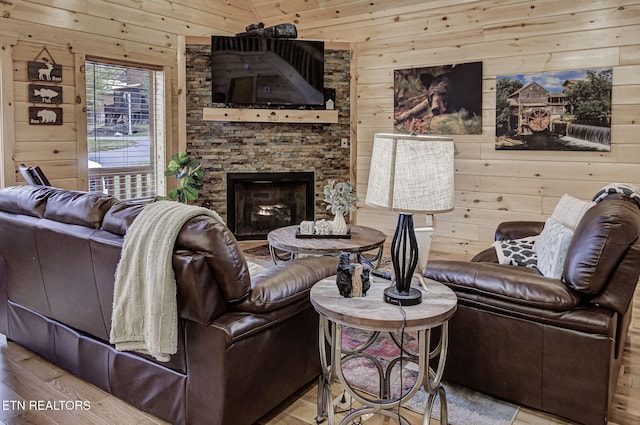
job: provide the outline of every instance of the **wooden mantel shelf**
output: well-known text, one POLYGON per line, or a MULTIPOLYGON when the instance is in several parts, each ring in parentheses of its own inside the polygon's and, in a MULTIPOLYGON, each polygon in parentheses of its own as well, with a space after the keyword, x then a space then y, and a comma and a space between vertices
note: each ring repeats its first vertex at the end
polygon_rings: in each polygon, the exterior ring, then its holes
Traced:
POLYGON ((247 108, 203 108, 203 121, 234 122, 272 122, 295 123, 338 123, 338 110, 308 110, 284 109, 280 110, 247 108))

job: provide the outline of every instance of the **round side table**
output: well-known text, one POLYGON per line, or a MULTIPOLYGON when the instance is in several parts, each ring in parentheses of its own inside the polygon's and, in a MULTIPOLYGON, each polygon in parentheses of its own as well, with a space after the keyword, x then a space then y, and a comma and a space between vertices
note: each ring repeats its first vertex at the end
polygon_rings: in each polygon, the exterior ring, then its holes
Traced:
POLYGON ((331 385, 336 377, 347 392, 364 406, 350 412, 340 423, 345 425, 354 419, 372 413, 381 414, 399 419, 404 425, 412 425, 400 413, 398 407, 413 397, 422 385, 429 394, 429 398, 423 421, 423 425, 428 425, 436 396, 440 399, 442 423, 447 423, 448 416, 445 391, 441 384, 448 346, 448 321, 457 309, 457 297, 451 289, 440 283, 429 279, 425 280, 428 291, 424 291, 422 304, 401 307, 383 301, 383 291, 388 282, 373 282, 365 297, 344 298, 339 293, 334 276, 322 280, 312 287, 310 294, 311 303, 320 315, 320 335, 319 346, 322 368, 318 391, 318 423, 327 418, 329 425, 335 424, 331 385), (392 398, 390 388, 390 371, 385 371, 379 362, 375 365, 380 377, 380 394, 375 398, 367 398, 357 392, 344 377, 342 363, 347 359, 365 357, 371 360, 372 356, 364 352, 377 337, 380 332, 388 332, 400 350, 399 357, 390 361, 389 368, 399 361, 414 362, 418 367, 418 376, 412 388, 398 398, 392 398), (372 331, 370 339, 355 349, 346 350, 342 346, 343 326, 372 331), (416 331, 418 338, 418 351, 414 352, 401 346, 395 332, 416 331), (440 339, 432 349, 432 330, 440 327, 440 339), (438 358, 437 370, 432 370, 428 360, 438 358))
POLYGON ((296 237, 297 224, 276 229, 268 233, 267 237, 269 244, 269 248, 274 264, 283 259, 275 253, 275 249, 291 253, 289 258, 293 258, 298 254, 327 255, 336 255, 342 252, 349 252, 358 256, 357 261, 362 262, 363 258, 362 253, 368 251, 378 249, 378 253, 374 257, 365 261, 371 263, 378 261, 382 256, 382 252, 386 235, 382 232, 375 229, 363 226, 351 225, 351 238, 328 237, 324 238, 304 238, 296 237))

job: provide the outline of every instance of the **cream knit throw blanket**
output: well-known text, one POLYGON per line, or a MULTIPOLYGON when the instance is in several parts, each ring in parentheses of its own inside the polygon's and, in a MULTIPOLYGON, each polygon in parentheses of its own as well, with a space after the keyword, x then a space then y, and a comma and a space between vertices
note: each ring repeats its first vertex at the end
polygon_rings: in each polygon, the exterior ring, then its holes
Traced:
POLYGON ((116 272, 110 340, 117 350, 136 351, 151 355, 159 361, 168 362, 171 354, 177 353, 177 315, 176 284, 172 264, 172 258, 176 239, 180 230, 187 221, 195 216, 206 215, 223 222, 216 212, 207 209, 170 201, 158 201, 146 206, 129 228, 125 236, 121 256, 116 272))

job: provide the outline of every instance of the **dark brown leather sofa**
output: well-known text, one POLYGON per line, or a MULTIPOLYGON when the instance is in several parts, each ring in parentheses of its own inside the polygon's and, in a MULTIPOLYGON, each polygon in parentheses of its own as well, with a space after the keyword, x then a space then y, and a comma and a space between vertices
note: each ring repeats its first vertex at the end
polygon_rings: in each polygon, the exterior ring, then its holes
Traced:
POLYGON ((179 332, 178 352, 167 363, 159 363, 150 357, 134 353, 117 351, 108 343, 109 337, 115 272, 126 230, 145 204, 120 202, 109 196, 34 186, 18 186, 0 190, 0 333, 85 380, 143 410, 174 424, 250 425, 319 375, 318 316, 309 301, 309 288, 319 280, 334 273, 337 263, 334 258, 304 258, 281 264, 251 279, 243 255, 230 231, 221 223, 209 217, 201 216, 191 219, 180 231, 172 258, 178 288, 179 332))
MULTIPOLYGON (((617 195, 610 195, 586 212, 580 221, 570 242, 561 280, 544 277, 534 268, 498 264, 494 248, 482 252, 470 261, 429 261, 425 276, 444 283, 454 290, 459 300, 458 310, 450 323, 450 340, 445 379, 503 399, 544 411, 584 424, 605 424, 615 390, 631 315, 633 297, 640 271, 640 209, 634 200, 617 195)), ((496 232, 496 240, 511 240, 538 234, 545 223, 529 222, 508 222, 500 225, 496 232)))

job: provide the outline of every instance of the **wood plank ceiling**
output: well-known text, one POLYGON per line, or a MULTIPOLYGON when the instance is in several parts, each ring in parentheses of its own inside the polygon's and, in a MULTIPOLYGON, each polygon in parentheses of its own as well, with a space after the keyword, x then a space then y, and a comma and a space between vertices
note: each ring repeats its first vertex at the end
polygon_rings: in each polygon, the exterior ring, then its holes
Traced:
POLYGON ((386 38, 391 33, 385 29, 392 25, 397 32, 398 22, 405 21, 412 30, 419 28, 426 32, 432 23, 436 22, 440 23, 447 20, 446 14, 469 9, 469 19, 472 19, 475 0, 282 0, 278 1, 268 0, 246 0, 256 17, 256 22, 264 22, 267 27, 281 23, 294 23, 298 30, 299 38, 354 42, 386 38))

